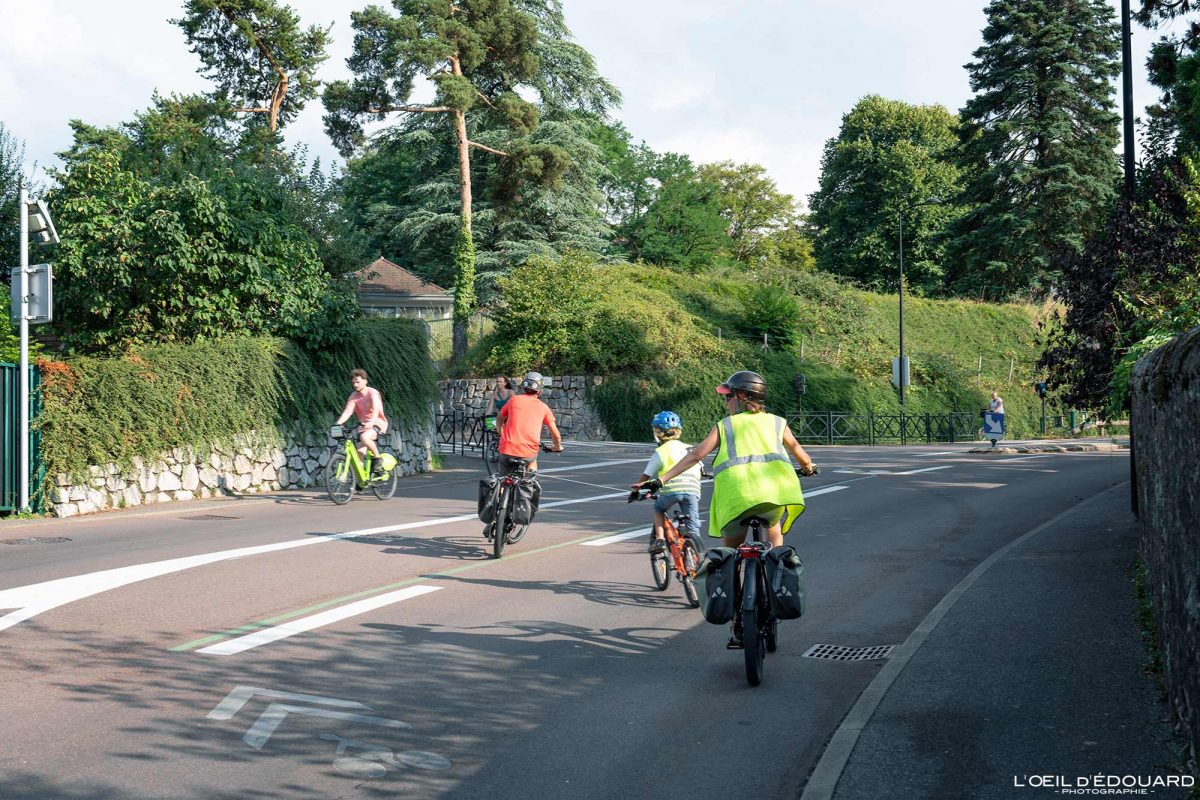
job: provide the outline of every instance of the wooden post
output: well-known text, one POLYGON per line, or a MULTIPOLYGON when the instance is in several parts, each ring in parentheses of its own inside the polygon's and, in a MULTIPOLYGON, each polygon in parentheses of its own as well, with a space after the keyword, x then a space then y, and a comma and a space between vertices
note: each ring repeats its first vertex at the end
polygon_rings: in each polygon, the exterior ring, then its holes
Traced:
POLYGON ((1010 382, 1013 376, 1013 372, 1015 363, 1015 357, 1010 357, 1010 368, 1008 378, 1010 382))

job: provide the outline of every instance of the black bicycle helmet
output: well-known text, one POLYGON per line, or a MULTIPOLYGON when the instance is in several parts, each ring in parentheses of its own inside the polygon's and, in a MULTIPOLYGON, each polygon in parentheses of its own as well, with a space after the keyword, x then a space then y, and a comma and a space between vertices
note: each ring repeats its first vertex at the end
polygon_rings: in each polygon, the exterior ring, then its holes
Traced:
POLYGON ((766 383, 764 378, 757 373, 749 371, 739 371, 730 376, 724 383, 715 388, 719 394, 728 395, 742 393, 750 399, 762 402, 766 399, 766 383))
POLYGON ((529 371, 524 377, 521 383, 521 388, 527 392, 538 393, 542 390, 544 382, 544 378, 540 373, 529 371))

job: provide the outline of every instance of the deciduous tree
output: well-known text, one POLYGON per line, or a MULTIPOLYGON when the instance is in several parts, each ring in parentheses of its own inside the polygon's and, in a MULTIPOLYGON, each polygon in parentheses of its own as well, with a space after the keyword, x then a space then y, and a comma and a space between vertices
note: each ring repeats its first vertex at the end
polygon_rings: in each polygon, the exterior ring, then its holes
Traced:
POLYGON ((898 282, 899 216, 903 212, 906 285, 920 294, 935 294, 945 290, 943 248, 939 238, 949 221, 963 212, 954 201, 962 187, 960 170, 955 163, 957 117, 940 106, 918 106, 873 95, 862 98, 844 118, 838 135, 827 142, 821 161, 820 189, 809 198, 812 210, 809 221, 814 231, 814 248, 817 265, 825 271, 853 278, 862 285, 878 290, 894 290, 898 282), (915 205, 931 199, 942 200, 940 205, 915 205))

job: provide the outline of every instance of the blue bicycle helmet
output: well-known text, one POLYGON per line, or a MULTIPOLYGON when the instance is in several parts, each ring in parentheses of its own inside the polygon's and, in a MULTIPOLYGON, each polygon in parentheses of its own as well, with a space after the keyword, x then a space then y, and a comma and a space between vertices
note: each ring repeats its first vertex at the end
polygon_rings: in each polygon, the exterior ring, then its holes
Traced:
POLYGON ((661 411, 652 418, 652 427, 664 431, 682 429, 682 423, 680 418, 675 412, 669 411, 661 411))

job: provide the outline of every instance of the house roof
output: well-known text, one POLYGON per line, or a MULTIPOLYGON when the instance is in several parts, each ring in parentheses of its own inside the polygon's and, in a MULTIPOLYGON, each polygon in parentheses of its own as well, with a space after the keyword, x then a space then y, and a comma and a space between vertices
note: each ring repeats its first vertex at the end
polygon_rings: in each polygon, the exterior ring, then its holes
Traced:
POLYGON ((403 294, 424 296, 435 295, 449 295, 448 291, 431 283, 427 283, 414 274, 384 258, 380 258, 355 274, 361 281, 358 290, 358 294, 403 294))

